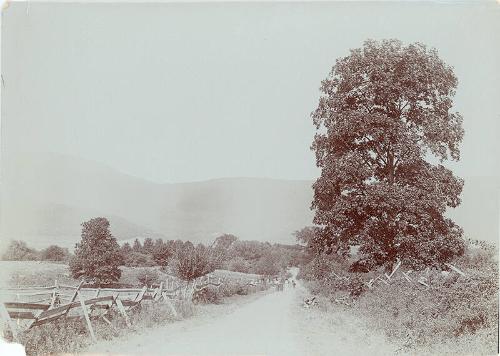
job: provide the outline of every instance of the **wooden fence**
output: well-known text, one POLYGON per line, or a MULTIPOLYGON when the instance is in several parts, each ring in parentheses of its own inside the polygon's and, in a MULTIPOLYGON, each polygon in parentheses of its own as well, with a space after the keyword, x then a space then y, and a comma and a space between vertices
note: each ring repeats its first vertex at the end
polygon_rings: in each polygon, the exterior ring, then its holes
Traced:
MULTIPOLYGON (((167 280, 156 287, 130 288, 87 288, 83 285, 83 281, 77 286, 58 285, 57 280, 53 286, 47 287, 12 288, 2 289, 0 293, 0 316, 10 329, 14 339, 18 340, 18 332, 51 322, 61 318, 78 318, 84 320, 92 339, 97 340, 91 323, 91 319, 99 318, 110 325, 111 323, 106 316, 111 309, 115 307, 124 319, 128 327, 132 326, 127 311, 146 301, 164 303, 168 305, 173 316, 177 317, 177 312, 171 299, 191 300, 195 294, 211 286, 218 288, 225 282, 219 278, 215 278, 208 275, 189 282, 183 282, 173 279, 167 280)), ((254 285, 260 283, 257 281, 245 282, 254 285)))
MULTIPOLYGON (((365 283, 368 287, 368 288, 372 289, 378 281, 379 282, 388 285, 394 280, 396 276, 396 272, 399 272, 400 276, 404 278, 407 282, 414 285, 419 284, 428 288, 430 287, 429 282, 429 278, 430 270, 428 267, 423 273, 417 274, 411 269, 404 272, 401 267, 401 261, 398 261, 390 274, 384 273, 384 274, 370 280, 369 282, 365 283)), ((445 265, 453 271, 463 276, 466 274, 456 267, 450 264, 446 263, 445 265)))
MULTIPOLYGON (((398 261, 390 274, 384 273, 364 282, 364 285, 370 289, 372 289, 380 285, 390 286, 395 280, 405 280, 409 285, 414 286, 420 285, 421 287, 430 288, 430 269, 428 268, 424 271, 416 272, 410 269, 403 271, 401 261, 398 261)), ((454 265, 446 263, 445 265, 453 272, 457 273, 462 276, 466 276, 467 275, 454 265)), ((336 303, 349 305, 348 298, 344 296, 344 297, 333 299, 336 303)), ((336 279, 350 280, 349 276, 342 276, 332 271, 331 275, 336 279)), ((451 273, 449 272, 441 272, 444 273, 451 273)))

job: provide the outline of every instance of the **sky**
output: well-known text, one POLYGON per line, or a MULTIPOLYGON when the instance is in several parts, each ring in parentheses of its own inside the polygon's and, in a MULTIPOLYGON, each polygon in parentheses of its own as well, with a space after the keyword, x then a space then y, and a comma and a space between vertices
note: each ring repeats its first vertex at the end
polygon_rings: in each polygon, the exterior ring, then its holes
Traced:
POLYGON ((124 173, 161 183, 197 181, 223 177, 264 177, 286 179, 312 179, 319 175, 310 146, 315 131, 310 116, 320 97, 319 87, 337 58, 348 55, 349 49, 360 47, 366 39, 398 38, 405 43, 418 41, 437 49, 441 58, 453 67, 459 81, 454 107, 464 116, 465 135, 460 162, 450 165, 459 176, 499 176, 500 90, 500 4, 493 2, 461 3, 327 3, 97 4, 31 3, 27 9, 27 3, 11 3, 2 15, 2 155, 20 151, 51 152, 75 156, 103 163, 124 173))

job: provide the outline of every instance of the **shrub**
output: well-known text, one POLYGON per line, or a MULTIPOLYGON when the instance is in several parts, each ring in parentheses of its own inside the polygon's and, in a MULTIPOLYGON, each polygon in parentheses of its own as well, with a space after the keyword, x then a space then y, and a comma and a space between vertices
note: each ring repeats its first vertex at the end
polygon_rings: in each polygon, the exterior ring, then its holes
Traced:
POLYGON ((134 328, 140 328, 149 327, 169 321, 174 320, 174 316, 171 311, 171 310, 166 304, 156 303, 142 303, 139 307, 135 308, 130 315, 130 320, 134 328))
POLYGON ((209 247, 205 247, 204 245, 200 244, 195 247, 189 242, 185 242, 182 247, 177 248, 171 263, 171 265, 176 276, 184 280, 192 280, 211 272, 215 270, 220 265, 221 261, 217 251, 209 247))
POLYGON ((248 261, 241 257, 238 256, 233 258, 227 262, 227 269, 231 271, 241 272, 244 273, 248 273, 251 271, 252 267, 249 261, 248 261))
POLYGON ((373 277, 375 272, 364 274, 348 273, 348 263, 337 262, 325 256, 316 258, 304 267, 300 273, 312 293, 326 296, 332 300, 340 294, 349 294, 355 306, 352 310, 368 321, 374 328, 383 330, 388 337, 410 349, 418 348, 424 353, 439 353, 447 348, 454 353, 482 353, 491 354, 496 351, 498 330, 498 259, 495 248, 488 244, 480 243, 467 248, 465 254, 452 262, 467 275, 433 269, 426 273, 428 288, 417 283, 411 284, 398 273, 392 278, 390 286, 380 283, 369 291, 363 282, 373 277), (332 275, 332 271, 349 279, 339 279, 332 275))
POLYGON ((240 289, 240 285, 238 283, 230 281, 226 281, 220 288, 220 291, 224 297, 229 297, 234 295, 237 294, 238 290, 240 289))
POLYGON ((80 320, 60 318, 56 321, 36 327, 19 334, 19 342, 24 345, 27 355, 38 355, 59 354, 78 351, 89 345, 90 341, 88 331, 84 323, 80 320))
POLYGON ((147 269, 143 269, 138 273, 137 278, 137 280, 141 286, 149 286, 153 284, 158 284, 160 279, 160 278, 159 274, 157 270, 151 269, 145 270, 147 269))
POLYGON ((69 259, 69 252, 67 248, 63 248, 56 245, 52 245, 41 251, 40 256, 41 259, 47 261, 65 261, 69 259))
POLYGON ((151 255, 146 254, 139 252, 131 251, 133 252, 128 253, 124 258, 124 265, 128 267, 151 267, 156 265, 156 264, 151 255))
POLYGON ((223 294, 224 293, 220 292, 217 288, 211 287, 207 287, 209 288, 202 289, 202 290, 195 293, 193 297, 193 302, 197 303, 210 304, 219 304, 222 302, 223 294))

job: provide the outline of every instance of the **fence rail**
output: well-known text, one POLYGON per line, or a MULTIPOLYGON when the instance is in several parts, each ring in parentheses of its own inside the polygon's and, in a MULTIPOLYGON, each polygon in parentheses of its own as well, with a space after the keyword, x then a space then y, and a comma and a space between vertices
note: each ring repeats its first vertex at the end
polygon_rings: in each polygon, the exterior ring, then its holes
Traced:
MULTIPOLYGON (((370 289, 374 288, 378 285, 384 285, 388 286, 396 280, 404 280, 413 286, 420 285, 430 289, 430 270, 428 267, 425 271, 418 273, 410 269, 403 271, 401 261, 398 261, 394 267, 390 274, 384 273, 373 278, 368 281, 363 282, 364 285, 370 289)), ((464 277, 467 275, 456 266, 446 263, 446 267, 450 268, 450 272, 445 273, 455 272, 464 277)), ((333 271, 331 274, 336 280, 349 280, 349 276, 341 276, 333 271)))
MULTIPOLYGON (((10 329, 14 339, 18 340, 18 332, 22 330, 28 330, 34 327, 55 321, 61 318, 79 318, 84 320, 92 338, 95 342, 95 334, 91 323, 91 319, 99 318, 110 324, 106 316, 113 307, 117 310, 125 320, 127 326, 131 327, 128 311, 146 301, 155 302, 162 302, 168 305, 175 318, 178 314, 171 299, 192 300, 194 295, 209 287, 218 288, 224 284, 226 280, 207 275, 192 281, 184 282, 172 278, 160 283, 157 287, 129 288, 86 288, 83 284, 83 280, 78 286, 58 285, 56 280, 53 286, 46 287, 6 288, 0 292, 0 316, 10 329), (35 300, 28 300, 34 297, 39 297, 35 300), (47 296, 41 300, 40 296, 47 296)), ((262 282, 253 280, 244 284, 256 285, 262 282)))

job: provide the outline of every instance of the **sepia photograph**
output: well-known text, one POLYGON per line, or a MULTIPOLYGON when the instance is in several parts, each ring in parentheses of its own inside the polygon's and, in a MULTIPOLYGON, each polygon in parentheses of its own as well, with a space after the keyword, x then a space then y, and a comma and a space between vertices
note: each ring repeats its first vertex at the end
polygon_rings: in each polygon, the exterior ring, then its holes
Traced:
POLYGON ((3 1, 1 18, 0 145, 0 355, 147 355, 222 356, 499 355, 500 131, 500 1, 184 1, 30 0, 3 1))

